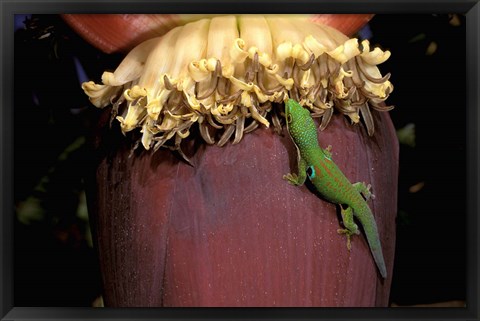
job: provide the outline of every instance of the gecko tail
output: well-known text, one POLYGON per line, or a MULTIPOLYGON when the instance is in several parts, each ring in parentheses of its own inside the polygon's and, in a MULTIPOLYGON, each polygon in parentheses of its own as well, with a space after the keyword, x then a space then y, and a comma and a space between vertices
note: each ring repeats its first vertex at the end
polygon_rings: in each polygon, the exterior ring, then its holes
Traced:
POLYGON ((379 271, 383 279, 386 279, 387 275, 386 267, 385 264, 381 248, 380 248, 376 250, 371 250, 371 252, 373 256, 379 271))
POLYGON ((387 275, 387 272, 382 250, 381 244, 376 224, 372 214, 371 219, 367 220, 370 222, 363 222, 360 220, 364 229, 367 240, 373 257, 377 267, 383 279, 386 279, 387 275))

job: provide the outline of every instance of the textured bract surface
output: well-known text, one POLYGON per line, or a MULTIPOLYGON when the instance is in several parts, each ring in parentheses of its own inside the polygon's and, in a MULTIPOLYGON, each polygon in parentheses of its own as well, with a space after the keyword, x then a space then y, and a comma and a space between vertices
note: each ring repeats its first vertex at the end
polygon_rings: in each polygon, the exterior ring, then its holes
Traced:
POLYGON ((332 145, 335 162, 351 181, 364 181, 371 184, 375 199, 370 202, 378 227, 389 277, 382 282, 363 235, 352 237, 352 251, 347 251, 344 236, 337 234, 340 224, 336 206, 319 198, 308 185, 299 188, 287 184, 282 178, 283 174, 296 169, 296 150, 288 135, 279 136, 270 129, 260 129, 246 136, 240 144, 221 147, 202 145, 194 152, 189 148, 185 150, 196 167, 189 166, 164 149, 154 153, 142 151, 129 159, 130 147, 121 135, 105 128, 105 136, 114 138, 100 140, 95 175, 90 186, 90 209, 97 236, 100 262, 104 284, 104 297, 106 306, 388 306, 395 245, 395 221, 397 206, 398 143, 388 113, 374 113, 377 129, 373 138, 369 138, 363 127, 350 124, 342 115, 334 115, 330 126, 318 135, 321 146, 332 145))

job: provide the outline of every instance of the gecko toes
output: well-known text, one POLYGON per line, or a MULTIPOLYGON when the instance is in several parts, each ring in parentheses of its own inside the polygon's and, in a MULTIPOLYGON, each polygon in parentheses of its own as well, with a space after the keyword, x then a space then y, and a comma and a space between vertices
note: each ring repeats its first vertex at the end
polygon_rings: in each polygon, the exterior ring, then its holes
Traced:
POLYGON ((294 174, 288 173, 290 174, 283 175, 283 179, 287 181, 289 184, 294 185, 298 185, 298 176, 295 174, 294 174))

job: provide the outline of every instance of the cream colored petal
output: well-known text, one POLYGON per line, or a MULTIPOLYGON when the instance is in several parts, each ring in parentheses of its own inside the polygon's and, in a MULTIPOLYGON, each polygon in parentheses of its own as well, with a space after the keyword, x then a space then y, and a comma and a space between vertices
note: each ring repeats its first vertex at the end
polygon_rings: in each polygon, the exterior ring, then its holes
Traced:
POLYGON ((237 90, 250 91, 253 89, 253 83, 247 83, 241 80, 234 77, 231 77, 230 80, 234 88, 234 92, 237 90))
MULTIPOLYGON (((390 87, 390 93, 393 89, 393 85, 388 80, 383 83, 374 83, 370 81, 360 72, 360 78, 366 82, 364 88, 368 91, 372 93, 381 98, 386 98, 386 92, 390 87)), ((370 77, 377 78, 381 78, 382 76, 379 70, 376 66, 372 65, 364 64, 363 68, 367 72, 370 77)))
POLYGON ((152 126, 152 120, 148 119, 147 120, 142 127, 141 131, 143 134, 141 140, 142 145, 143 145, 146 150, 149 150, 154 136, 154 134, 150 129, 152 126))
POLYGON ((246 49, 245 41, 241 38, 237 38, 233 43, 230 50, 230 56, 232 60, 234 63, 239 64, 243 63, 248 56, 248 52, 246 49))
POLYGON ((127 113, 125 117, 121 116, 117 116, 117 119, 120 123, 121 128, 123 133, 130 131, 137 127, 137 125, 140 121, 145 116, 146 112, 145 108, 144 108, 138 104, 131 104, 129 105, 127 113))
POLYGON ((294 84, 294 80, 291 78, 286 79, 282 77, 278 76, 280 75, 275 75, 277 81, 287 89, 287 90, 291 90, 294 84))
POLYGON ((177 40, 182 27, 178 27, 165 34, 150 53, 147 59, 143 73, 138 84, 138 86, 147 89, 147 99, 149 104, 152 101, 157 101, 160 109, 162 108, 168 96, 163 94, 159 100, 159 96, 165 89, 163 76, 170 71, 172 63, 172 59, 165 59, 165 57, 171 57, 174 53, 174 45, 177 40))
POLYGON ((124 59, 117 68, 114 73, 104 72, 102 76, 102 82, 107 85, 114 86, 119 86, 131 81, 140 77, 144 71, 144 66, 146 61, 154 46, 161 42, 161 38, 157 37, 143 42, 134 48, 124 59))
POLYGON ((128 101, 132 101, 142 97, 145 97, 147 94, 147 90, 144 88, 137 85, 136 85, 129 89, 125 90, 124 95, 125 99, 128 101))
POLYGON ((284 43, 288 43, 297 44, 302 43, 304 39, 303 35, 298 32, 297 29, 292 22, 292 20, 284 18, 280 18, 268 17, 267 20, 271 32, 273 48, 277 48, 280 44, 284 43))
POLYGON ((341 64, 347 63, 346 62, 359 54, 360 54, 360 50, 358 48, 358 40, 355 38, 353 38, 348 40, 343 44, 339 46, 335 49, 326 53, 333 58, 341 64))
POLYGON ((379 48, 377 47, 372 51, 370 51, 370 45, 368 40, 363 40, 365 41, 362 41, 363 52, 361 54, 362 59, 368 64, 372 65, 376 65, 380 64, 384 62, 389 58, 391 54, 390 51, 383 51, 379 48))
MULTIPOLYGON (((257 48, 257 52, 261 54, 266 55, 261 59, 260 63, 265 64, 272 56, 272 47, 273 49, 272 41, 272 37, 270 33, 270 29, 268 24, 264 16, 258 15, 241 15, 238 19, 239 26, 240 32, 240 36, 245 42, 247 48, 253 47, 257 48)), ((252 54, 250 58, 253 58, 252 54)))
POLYGON ((119 87, 113 87, 105 85, 96 84, 92 81, 82 83, 82 88, 89 98, 93 105, 100 108, 103 108, 111 104, 113 99, 118 96, 118 94, 121 88, 119 87))
POLYGON ((180 120, 167 113, 164 117, 161 124, 158 126, 157 126, 160 131, 162 131, 166 132, 173 129, 179 125, 180 121, 180 120))
POLYGON ((328 48, 314 37, 314 36, 310 34, 311 35, 306 36, 306 37, 303 44, 306 50, 315 55, 315 58, 317 58, 328 50, 328 48))
MULTIPOLYGON (((297 31, 301 36, 301 42, 307 50, 311 48, 305 44, 308 38, 312 38, 319 43, 315 45, 318 52, 323 46, 327 49, 323 51, 328 51, 332 50, 345 41, 339 42, 336 38, 331 36, 323 27, 323 25, 318 25, 318 24, 300 19, 292 19, 291 22, 295 27, 297 31)), ((313 42, 309 45, 313 46, 313 42)), ((320 52, 316 57, 321 54, 320 52)))
POLYGON ((171 91, 165 89, 160 91, 160 92, 155 99, 151 100, 150 99, 145 107, 150 118, 154 120, 157 120, 160 114, 162 109, 165 102, 168 98, 170 94, 171 91))
POLYGON ((380 98, 385 98, 387 97, 386 93, 388 89, 393 90, 393 88, 392 84, 388 81, 384 83, 379 84, 373 83, 367 80, 364 87, 366 90, 379 97, 380 98))
MULTIPOLYGON (((236 39, 240 38, 237 26, 237 20, 235 16, 214 17, 211 21, 208 33, 208 43, 206 53, 206 58, 214 58, 221 61, 222 65, 222 75, 227 78, 231 77, 234 71, 233 62, 238 57, 231 57, 232 44, 236 43, 236 39)), ((246 57, 245 52, 244 55, 246 57)))
MULTIPOLYGON (((201 106, 200 107, 200 102, 196 99, 195 95, 191 93, 189 93, 185 90, 183 91, 185 96, 186 97, 190 107, 196 110, 200 110, 201 106)), ((189 85, 185 85, 186 87, 190 87, 189 85)))
POLYGON ((188 77, 188 65, 193 61, 198 61, 205 57, 207 45, 207 38, 210 21, 209 19, 203 19, 189 24, 182 27, 175 44, 174 52, 175 54, 169 57, 172 60, 169 74, 172 78, 172 82, 180 86, 178 90, 188 89, 185 87, 192 84, 184 79, 184 78, 188 77))
POLYGON ((202 80, 210 79, 210 76, 211 72, 208 67, 208 60, 206 59, 202 59, 200 60, 191 62, 188 66, 188 70, 190 75, 194 81, 199 82, 204 81, 202 80))
POLYGON ((346 71, 342 68, 341 67, 338 75, 335 79, 334 81, 334 85, 336 90, 336 97, 342 99, 340 98, 344 98, 347 96, 347 92, 344 85, 344 78, 347 77, 352 77, 352 72, 350 71, 346 71))
POLYGON ((222 75, 228 78, 233 75, 232 59, 230 55, 231 46, 238 38, 239 34, 237 28, 236 16, 223 16, 214 18, 211 20, 208 31, 208 38, 205 59, 191 62, 189 66, 189 72, 193 79, 198 82, 209 79, 210 74, 216 69, 217 61, 221 61, 222 67, 222 75))
POLYGON ((273 43, 273 47, 276 49, 274 55, 276 61, 282 66, 282 61, 289 57, 292 57, 299 60, 302 64, 309 60, 310 54, 305 50, 301 44, 303 43, 305 36, 303 32, 299 32, 297 27, 295 26, 295 22, 302 21, 302 19, 297 19, 293 18, 289 19, 285 18, 269 18, 268 21, 271 31, 273 43))
POLYGON ((324 24, 316 24, 323 30, 321 31, 325 32, 328 38, 333 40, 338 44, 336 45, 342 44, 350 38, 346 36, 346 35, 336 29, 324 24))

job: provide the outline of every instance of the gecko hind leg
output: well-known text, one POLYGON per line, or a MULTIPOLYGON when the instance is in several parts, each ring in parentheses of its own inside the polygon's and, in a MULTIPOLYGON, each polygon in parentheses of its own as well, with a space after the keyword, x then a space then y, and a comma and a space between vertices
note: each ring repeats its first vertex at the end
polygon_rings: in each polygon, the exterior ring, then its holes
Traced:
POLYGON ((364 198, 368 201, 370 198, 375 199, 375 195, 370 191, 371 187, 371 186, 369 183, 368 185, 363 182, 359 182, 352 184, 355 189, 356 190, 363 195, 364 198))
POLYGON ((347 248, 350 252, 351 248, 351 236, 360 234, 357 224, 354 221, 353 209, 350 206, 345 209, 340 205, 343 224, 345 228, 346 229, 339 229, 338 228, 337 233, 341 234, 345 234, 347 238, 347 248))

